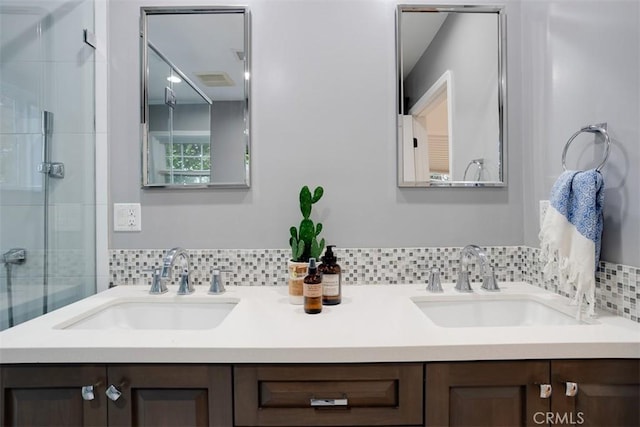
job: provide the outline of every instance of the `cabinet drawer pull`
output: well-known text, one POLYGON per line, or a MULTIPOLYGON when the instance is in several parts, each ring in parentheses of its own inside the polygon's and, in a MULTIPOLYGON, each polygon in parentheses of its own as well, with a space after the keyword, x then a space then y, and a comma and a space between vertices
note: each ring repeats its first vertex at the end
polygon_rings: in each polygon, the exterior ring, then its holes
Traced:
POLYGON ((551 397, 552 392, 552 386, 549 384, 540 384, 540 398, 546 399, 551 397))
POLYGON ((309 400, 312 407, 334 407, 341 406, 339 407, 348 406, 348 398, 330 399, 317 399, 313 398, 309 400))
POLYGON ((566 396, 573 397, 577 395, 578 389, 578 384, 574 382, 566 382, 566 393, 565 391, 566 396))

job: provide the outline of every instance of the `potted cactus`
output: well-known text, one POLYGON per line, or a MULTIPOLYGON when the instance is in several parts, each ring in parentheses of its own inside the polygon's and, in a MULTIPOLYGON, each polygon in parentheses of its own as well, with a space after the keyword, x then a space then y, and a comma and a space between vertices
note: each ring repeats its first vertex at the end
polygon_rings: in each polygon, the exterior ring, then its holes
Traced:
POLYGON ((289 290, 290 302, 294 304, 303 304, 302 286, 303 280, 307 273, 308 262, 310 258, 317 258, 318 260, 324 249, 325 243, 324 237, 318 242, 318 237, 321 232, 323 227, 321 223, 314 224, 310 217, 313 204, 317 203, 323 195, 324 189, 320 186, 316 187, 313 194, 307 186, 303 186, 300 192, 299 197, 300 209, 303 217, 298 228, 293 225, 290 229, 290 235, 289 242, 291 249, 291 258, 288 263, 289 279, 289 290))

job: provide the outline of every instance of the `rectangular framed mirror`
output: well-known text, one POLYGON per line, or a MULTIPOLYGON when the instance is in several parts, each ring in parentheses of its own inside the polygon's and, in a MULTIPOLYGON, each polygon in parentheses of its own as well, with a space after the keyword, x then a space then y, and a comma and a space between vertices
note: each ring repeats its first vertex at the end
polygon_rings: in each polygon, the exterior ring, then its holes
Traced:
POLYGON ((506 106, 506 19, 503 7, 485 6, 468 6, 398 5, 396 17, 396 48, 398 87, 397 114, 397 141, 398 187, 505 187, 507 137, 506 106))
POLYGON ((193 188, 231 187, 248 188, 250 184, 250 24, 248 8, 242 7, 141 7, 141 102, 142 188, 168 188, 172 189, 193 188))

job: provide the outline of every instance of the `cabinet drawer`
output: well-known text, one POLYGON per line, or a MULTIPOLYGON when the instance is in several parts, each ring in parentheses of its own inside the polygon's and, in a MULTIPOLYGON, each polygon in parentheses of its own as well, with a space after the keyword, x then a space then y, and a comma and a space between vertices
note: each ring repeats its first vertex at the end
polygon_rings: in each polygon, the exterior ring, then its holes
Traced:
POLYGON ((422 401, 423 397, 423 364, 361 364, 355 365, 342 364, 338 365, 244 365, 234 367, 234 405, 236 426, 290 426, 313 425, 319 426, 398 425, 418 425, 423 423, 422 401))

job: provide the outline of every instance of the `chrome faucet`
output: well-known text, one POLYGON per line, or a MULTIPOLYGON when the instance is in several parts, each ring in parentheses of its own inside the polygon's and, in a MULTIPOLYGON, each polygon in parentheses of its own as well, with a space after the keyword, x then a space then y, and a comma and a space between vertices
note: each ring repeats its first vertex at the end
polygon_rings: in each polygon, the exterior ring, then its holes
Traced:
POLYGON ((226 290, 223 281, 221 277, 221 269, 213 269, 212 272, 211 284, 208 293, 211 294, 223 294, 226 290))
POLYGON ((436 267, 431 267, 430 271, 428 283, 426 290, 433 293, 440 293, 444 291, 441 285, 440 273, 440 269, 436 267))
POLYGON ((473 291, 470 285, 468 268, 471 257, 477 257, 480 266, 482 277, 482 289, 490 291, 498 291, 499 289, 495 276, 494 268, 491 265, 485 251, 477 245, 467 245, 461 250, 460 259, 460 270, 458 273, 458 279, 455 286, 455 289, 460 292, 471 292, 473 291))
POLYGON ((1 262, 7 265, 12 264, 22 264, 26 262, 27 256, 26 249, 20 248, 13 248, 8 251, 2 255, 2 258, 1 262))
POLYGON ((162 269, 160 275, 161 287, 166 287, 166 283, 171 280, 172 269, 177 259, 181 257, 184 259, 183 270, 181 274, 179 289, 177 293, 180 295, 192 294, 195 290, 193 284, 189 281, 190 265, 189 256, 185 249, 178 247, 169 250, 163 260, 162 269))
POLYGON ((166 283, 166 281, 162 281, 160 275, 162 271, 158 268, 154 268, 149 270, 144 270, 152 272, 152 283, 151 287, 149 291, 150 294, 162 294, 167 292, 168 290, 166 283))

